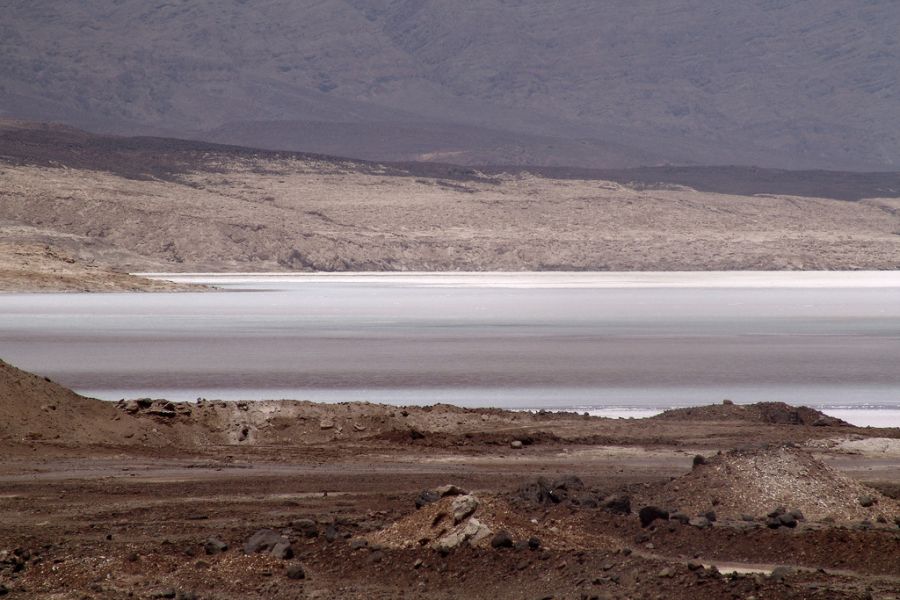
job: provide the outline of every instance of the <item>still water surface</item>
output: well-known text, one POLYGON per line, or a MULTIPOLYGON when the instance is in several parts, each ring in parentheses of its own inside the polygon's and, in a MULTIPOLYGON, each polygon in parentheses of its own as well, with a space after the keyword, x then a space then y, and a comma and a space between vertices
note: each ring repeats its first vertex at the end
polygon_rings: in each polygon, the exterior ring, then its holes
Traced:
POLYGON ((235 399, 296 398, 326 401, 361 400, 404 404, 446 402, 462 405, 588 410, 600 414, 645 415, 662 408, 733 400, 737 402, 780 401, 817 406, 861 424, 900 423, 900 273, 685 273, 679 274, 507 274, 455 275, 183 276, 183 280, 213 282, 227 291, 207 293, 145 294, 0 294, 0 357, 19 367, 44 374, 83 393, 106 399, 142 396, 193 399, 198 397, 235 399))

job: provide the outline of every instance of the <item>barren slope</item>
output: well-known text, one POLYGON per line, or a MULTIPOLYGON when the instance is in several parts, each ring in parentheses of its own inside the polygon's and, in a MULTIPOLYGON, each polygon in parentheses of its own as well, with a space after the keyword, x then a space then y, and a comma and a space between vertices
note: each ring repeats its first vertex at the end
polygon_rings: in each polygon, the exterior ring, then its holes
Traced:
MULTIPOLYGON (((753 269, 894 269, 900 265, 900 199, 870 198, 856 202, 810 197, 702 192, 665 183, 629 185, 602 180, 603 173, 563 173, 552 177, 523 171, 475 171, 423 165, 383 165, 309 155, 274 153, 172 140, 98 137, 71 130, 11 124, 3 133, 0 163, 0 231, 7 242, 48 244, 80 260, 127 271, 268 270, 704 270, 753 269)), ((895 176, 882 173, 840 189, 838 197, 892 194, 895 176)), ((775 180, 760 172, 763 189, 803 186, 804 178, 775 180)), ((728 184, 713 177, 706 179, 715 190, 728 184)), ((753 180, 744 180, 737 187, 753 190, 753 180)))
MULTIPOLYGON (((172 291, 203 288, 199 286, 187 286, 135 276, 84 263, 60 253, 46 245, 0 241, 0 290, 10 292, 112 292, 137 291, 172 291)), ((6 231, 3 237, 14 239, 15 235, 10 231, 6 231)))

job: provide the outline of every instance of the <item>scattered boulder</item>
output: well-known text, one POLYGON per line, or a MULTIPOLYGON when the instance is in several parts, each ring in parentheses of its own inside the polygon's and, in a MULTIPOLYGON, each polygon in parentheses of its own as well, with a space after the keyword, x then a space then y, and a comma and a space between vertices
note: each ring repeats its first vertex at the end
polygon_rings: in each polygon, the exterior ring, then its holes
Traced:
POLYGON ((463 529, 451 532, 436 541, 433 546, 437 550, 444 553, 458 547, 464 543, 468 543, 474 545, 491 536, 493 532, 476 518, 472 517, 468 521, 463 529))
POLYGON ((285 540, 281 542, 276 543, 271 550, 270 554, 277 559, 286 560, 293 558, 294 554, 293 550, 289 542, 285 540))
POLYGON ((551 482, 542 477, 536 481, 520 487, 516 494, 519 498, 535 504, 558 504, 571 499, 576 499, 578 504, 584 501, 583 494, 577 494, 583 491, 585 487, 582 480, 576 476, 570 475, 551 482))
POLYGON ((639 517, 642 527, 647 527, 656 520, 669 520, 669 513, 667 511, 655 506, 645 506, 639 510, 639 517))
POLYGON ((301 519, 293 522, 293 527, 303 536, 307 538, 313 538, 318 536, 319 532, 317 524, 312 519, 301 519))
POLYGON ((699 529, 707 529, 711 527, 711 523, 706 517, 700 516, 701 517, 690 518, 688 524, 699 529))
POLYGON ((289 540, 271 529, 262 529, 253 534, 244 545, 243 549, 245 554, 251 554, 267 552, 278 558, 285 559, 293 557, 293 552, 289 540))
POLYGON ((532 536, 527 540, 528 548, 533 551, 538 550, 541 546, 541 542, 539 538, 532 536))
POLYGON ((176 416, 175 404, 165 401, 155 401, 149 410, 145 411, 150 415, 168 419, 176 416))
POLYGON ((479 503, 478 499, 474 496, 470 494, 456 497, 451 506, 454 524, 458 524, 477 510, 479 503))
POLYGON ((447 484, 434 489, 434 492, 441 498, 448 496, 453 496, 469 494, 467 491, 455 485, 451 484, 447 484))
POLYGON ((350 541, 349 546, 351 550, 356 550, 366 548, 368 545, 368 541, 364 539, 357 538, 350 541))
POLYGON ((207 555, 212 555, 224 552, 229 549, 229 545, 223 541, 215 537, 211 537, 206 540, 204 544, 204 549, 207 555))
POLYGON ((523 445, 522 441, 518 440, 515 440, 510 443, 510 447, 513 449, 522 449, 523 445))
POLYGON ((425 490, 421 492, 417 498, 416 497, 415 504, 416 508, 419 509, 428 504, 438 501, 442 497, 438 492, 430 490, 425 490))
POLYGON ((477 518, 471 517, 463 532, 466 538, 466 540, 475 545, 492 534, 492 530, 482 523, 477 518))
POLYGON ((627 515, 631 513, 631 500, 629 496, 625 494, 614 494, 605 498, 602 502, 601 506, 606 510, 613 513, 627 515))
POLYGON ((512 548, 514 544, 513 540, 510 534, 506 531, 499 531, 491 540, 491 546, 496 549, 505 548, 512 548))
POLYGON ((287 568, 286 573, 287 578, 293 580, 301 580, 305 579, 306 575, 305 571, 301 564, 292 564, 287 568))
POLYGON ((795 528, 797 525, 797 520, 792 513, 784 513, 777 518, 781 526, 791 528, 795 528))
POLYGON ((859 496, 858 501, 861 507, 867 508, 871 507, 877 502, 873 496, 866 494, 859 496))
POLYGON ((321 430, 329 430, 335 428, 335 423, 333 419, 329 417, 325 417, 320 421, 319 426, 321 430))
POLYGON ((787 577, 793 574, 793 570, 789 567, 784 566, 780 566, 773 569, 768 578, 773 581, 779 582, 783 580, 787 577))
POLYGON ((691 519, 688 514, 678 511, 671 514, 670 517, 671 520, 675 520, 684 525, 690 524, 691 519))
POLYGON ((336 541, 338 537, 338 533, 336 525, 333 522, 326 527, 324 534, 324 537, 327 542, 332 542, 336 541))
POLYGON ((704 456, 697 454, 699 455, 695 455, 692 461, 692 466, 695 467, 706 464, 706 459, 704 456))

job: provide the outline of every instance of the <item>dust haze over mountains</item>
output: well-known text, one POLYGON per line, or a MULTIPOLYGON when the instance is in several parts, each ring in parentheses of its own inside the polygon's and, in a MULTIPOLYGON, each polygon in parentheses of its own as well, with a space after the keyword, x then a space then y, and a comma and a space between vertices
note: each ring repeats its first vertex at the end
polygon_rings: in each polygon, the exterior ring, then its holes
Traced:
POLYGON ((900 43, 900 6, 893 0, 649 0, 645 1, 547 0, 264 0, 85 0, 5 1, 0 21, 0 116, 59 121, 95 131, 161 135, 380 160, 429 160, 467 164, 530 164, 613 168, 666 164, 734 164, 793 169, 896 170, 900 149, 900 43))

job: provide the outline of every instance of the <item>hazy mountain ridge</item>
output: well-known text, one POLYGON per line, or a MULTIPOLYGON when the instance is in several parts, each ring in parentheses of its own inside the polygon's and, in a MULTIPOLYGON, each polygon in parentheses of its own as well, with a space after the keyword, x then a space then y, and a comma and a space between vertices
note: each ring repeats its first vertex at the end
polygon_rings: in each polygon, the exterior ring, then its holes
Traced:
POLYGON ((615 167, 649 164, 755 164, 781 168, 893 169, 900 154, 900 116, 896 98, 900 79, 899 6, 889 1, 830 0, 826 2, 684 0, 635 3, 572 0, 563 6, 532 0, 479 2, 476 7, 438 0, 223 1, 145 3, 137 0, 35 3, 10 1, 0 16, 0 109, 9 115, 58 120, 107 131, 187 135, 239 144, 395 160, 422 158, 464 163, 544 164, 615 167), (255 122, 279 122, 282 126, 258 126, 255 122))

